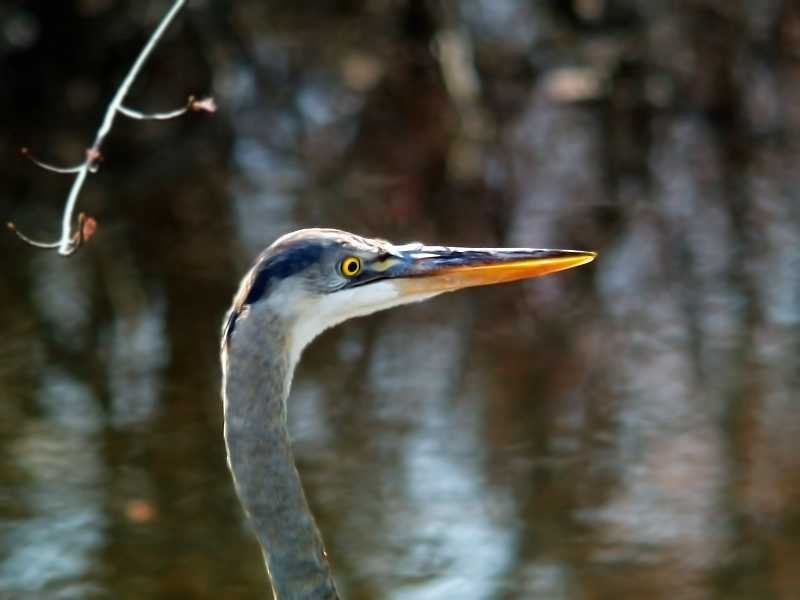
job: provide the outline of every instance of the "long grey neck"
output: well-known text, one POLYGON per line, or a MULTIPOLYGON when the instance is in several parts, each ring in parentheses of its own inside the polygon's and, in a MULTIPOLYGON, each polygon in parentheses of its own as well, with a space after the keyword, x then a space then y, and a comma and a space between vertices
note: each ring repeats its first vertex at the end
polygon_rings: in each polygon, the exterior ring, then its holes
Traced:
POLYGON ((240 316, 223 352, 223 387, 225 434, 229 463, 239 497, 252 523, 264 553, 276 600, 339 600, 324 551, 321 537, 308 507, 291 454, 286 418, 286 404, 292 377, 293 366, 290 362, 286 329, 268 309, 255 305, 248 314, 240 316))

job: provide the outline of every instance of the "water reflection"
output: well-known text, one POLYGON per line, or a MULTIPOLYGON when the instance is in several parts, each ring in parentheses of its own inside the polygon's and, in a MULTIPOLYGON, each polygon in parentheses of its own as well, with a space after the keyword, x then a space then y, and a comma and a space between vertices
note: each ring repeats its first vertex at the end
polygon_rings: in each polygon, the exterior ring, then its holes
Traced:
POLYGON ((17 518, 5 519, 2 528, 3 561, 0 565, 0 580, 4 596, 16 598, 90 598, 99 588, 98 583, 84 580, 104 542, 107 520, 102 509, 105 497, 104 470, 98 447, 98 434, 102 427, 102 415, 96 400, 84 385, 51 368, 43 372, 39 397, 40 416, 28 420, 6 447, 10 460, 10 468, 25 476, 25 484, 18 487, 9 506, 16 506, 17 518))
MULTIPOLYGON (((300 468, 345 598, 794 598, 798 587, 798 355, 800 228, 797 187, 796 10, 778 3, 757 3, 740 10, 700 2, 667 9, 652 3, 532 3, 508 1, 286 3, 240 0, 227 6, 199 2, 156 57, 131 104, 167 106, 212 89, 224 113, 159 124, 120 123, 81 206, 101 223, 90 247, 68 262, 0 237, 0 597, 252 598, 268 589, 261 558, 233 494, 222 448, 217 351, 220 323, 240 273, 274 237, 301 226, 336 226, 401 242, 577 247, 600 250, 600 260, 579 272, 488 290, 475 290, 347 324, 326 334, 306 351, 290 402, 290 422, 300 468)), ((2 11, 0 142, 3 216, 32 232, 53 230, 64 182, 25 163, 17 151, 24 145, 55 161, 74 162, 156 11, 149 3, 27 3, 24 11, 2 11)))

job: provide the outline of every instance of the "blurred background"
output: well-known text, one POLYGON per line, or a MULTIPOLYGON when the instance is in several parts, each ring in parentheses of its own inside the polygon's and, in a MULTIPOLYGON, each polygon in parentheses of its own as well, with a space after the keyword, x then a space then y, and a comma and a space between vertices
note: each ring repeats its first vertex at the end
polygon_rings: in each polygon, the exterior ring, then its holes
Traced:
MULTIPOLYGON (((218 357, 221 322, 240 278, 261 250, 283 233, 305 226, 332 226, 397 242, 590 249, 600 252, 595 264, 539 280, 467 291, 347 323, 325 334, 305 352, 290 400, 290 426, 299 468, 328 550, 342 597, 351 600, 800 599, 800 139, 800 4, 786 0, 537 0, 192 0, 137 81, 126 104, 141 111, 165 111, 182 105, 189 95, 212 95, 221 111, 162 123, 119 120, 104 148, 105 162, 86 186, 78 207, 100 223, 90 243, 69 260, 28 247, 8 233, 0 234, 0 596, 4 599, 246 599, 269 594, 262 558, 233 493, 222 444, 218 357)), ((0 0, 0 218, 45 241, 56 240, 70 177, 39 170, 19 153, 23 146, 51 164, 79 164, 120 81, 170 3, 166 0, 0 0)))

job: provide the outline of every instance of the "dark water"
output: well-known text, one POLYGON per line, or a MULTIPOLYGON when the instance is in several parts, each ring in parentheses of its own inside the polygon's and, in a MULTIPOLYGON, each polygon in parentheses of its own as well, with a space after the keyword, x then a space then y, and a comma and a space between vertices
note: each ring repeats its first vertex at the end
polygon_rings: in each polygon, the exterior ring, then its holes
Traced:
MULTIPOLYGON (((72 598, 179 599, 266 597, 268 586, 260 555, 233 495, 222 444, 218 357, 219 325, 240 277, 258 252, 281 233, 305 226, 335 226, 400 242, 559 247, 597 250, 594 264, 544 279, 464 292, 341 325, 307 349, 290 400, 290 422, 297 460, 343 596, 348 599, 800 599, 800 62, 800 12, 793 3, 478 0, 203 1, 197 0, 160 47, 128 102, 141 110, 170 110, 191 94, 213 93, 222 111, 163 123, 119 122, 105 148, 106 161, 79 204, 101 224, 90 245, 68 260, 24 246, 8 234, 0 236, 0 596, 4 599, 72 598)), ((69 179, 36 169, 18 153, 24 145, 48 162, 80 162, 108 100, 167 2, 33 1, 0 3, 0 213, 31 235, 55 240, 69 179)))

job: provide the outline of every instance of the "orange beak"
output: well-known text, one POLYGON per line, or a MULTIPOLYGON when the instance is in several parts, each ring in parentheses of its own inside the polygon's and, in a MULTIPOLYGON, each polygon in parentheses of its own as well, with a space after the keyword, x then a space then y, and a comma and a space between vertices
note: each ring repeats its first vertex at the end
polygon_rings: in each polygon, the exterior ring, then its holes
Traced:
POLYGON ((540 276, 576 267, 592 261, 597 255, 593 252, 570 250, 551 250, 516 248, 508 249, 452 248, 421 246, 403 246, 395 248, 399 251, 398 263, 387 273, 404 295, 434 294, 468 287, 508 282, 540 276))

